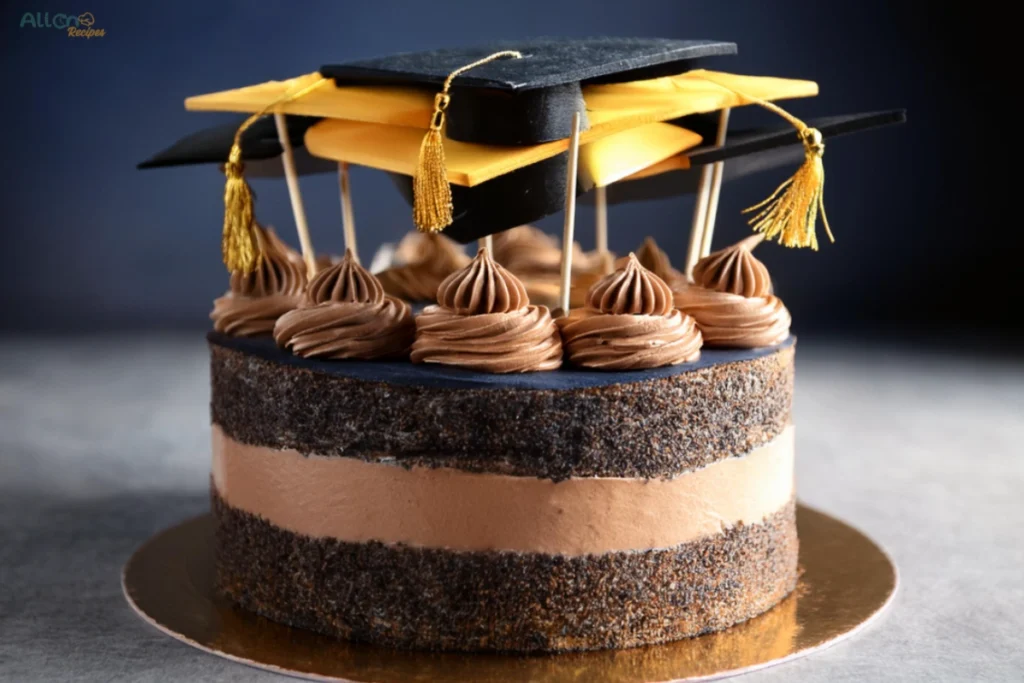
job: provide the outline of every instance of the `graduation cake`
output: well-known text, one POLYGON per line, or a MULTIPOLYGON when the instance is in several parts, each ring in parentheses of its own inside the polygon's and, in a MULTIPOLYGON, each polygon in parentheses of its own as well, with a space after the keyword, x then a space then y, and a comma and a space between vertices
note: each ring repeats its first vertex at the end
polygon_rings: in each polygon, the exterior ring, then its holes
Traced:
POLYGON ((222 162, 226 178, 223 252, 231 283, 211 313, 212 506, 217 520, 215 587, 240 608, 291 626, 381 646, 468 651, 549 652, 642 646, 719 631, 770 610, 794 590, 798 577, 792 406, 795 344, 788 312, 754 250, 762 240, 816 248, 815 222, 823 216, 823 139, 904 120, 901 110, 820 119, 820 126, 793 117, 773 102, 817 94, 813 82, 705 71, 695 61, 734 54, 736 45, 721 42, 607 38, 535 41, 409 54, 324 67, 308 75, 189 98, 190 110, 243 112, 245 121, 185 138, 141 166, 222 162), (608 250, 607 204, 691 192, 696 199, 689 251, 678 270, 650 238, 619 260, 608 250), (385 170, 411 205, 415 226, 386 262, 364 267, 356 251, 350 164, 385 170), (794 177, 754 210, 755 235, 716 252, 710 247, 722 181, 802 158, 794 177), (342 196, 343 258, 323 260, 313 251, 299 192, 299 175, 337 170, 342 196), (247 175, 286 176, 302 253, 255 222, 247 175), (753 103, 787 119, 789 130, 728 131, 728 110, 753 103), (597 205, 596 250, 584 253, 574 238, 576 196, 592 196, 597 205), (561 242, 526 224, 564 209, 561 242), (472 259, 458 243, 480 242, 472 259))

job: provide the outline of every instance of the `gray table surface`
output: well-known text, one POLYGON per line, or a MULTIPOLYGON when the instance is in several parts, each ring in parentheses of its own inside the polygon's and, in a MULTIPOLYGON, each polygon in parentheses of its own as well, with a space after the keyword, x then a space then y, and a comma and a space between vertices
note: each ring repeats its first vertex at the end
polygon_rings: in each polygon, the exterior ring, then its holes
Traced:
MULTIPOLYGON (((206 348, 199 334, 84 339, 0 338, 0 681, 256 681, 289 680, 196 651, 157 632, 136 617, 121 597, 118 573, 133 549, 154 532, 206 509, 208 472, 208 366, 206 348)), ((797 402, 798 484, 802 501, 853 523, 884 545, 896 559, 902 578, 901 590, 886 615, 858 636, 807 658, 745 676, 742 681, 1021 681, 1024 672, 1024 365, 1001 360, 868 349, 821 347, 802 342, 798 355, 797 402)))

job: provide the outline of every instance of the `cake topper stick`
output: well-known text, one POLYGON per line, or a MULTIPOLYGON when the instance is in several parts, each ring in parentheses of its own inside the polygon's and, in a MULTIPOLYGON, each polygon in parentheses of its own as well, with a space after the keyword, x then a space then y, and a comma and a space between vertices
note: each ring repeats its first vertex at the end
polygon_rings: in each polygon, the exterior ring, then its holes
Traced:
POLYGON ((601 260, 601 269, 604 274, 610 273, 612 266, 611 260, 608 256, 608 220, 606 187, 602 185, 595 188, 595 237, 596 249, 601 260))
POLYGON ((441 92, 435 95, 434 109, 429 128, 422 141, 413 180, 413 219, 418 229, 425 232, 440 232, 454 221, 451 189, 448 179, 443 143, 443 130, 446 114, 450 101, 450 89, 453 80, 462 73, 496 60, 508 57, 518 59, 522 57, 520 52, 511 50, 497 52, 452 71, 446 79, 441 92))
POLYGON ((702 167, 695 197, 695 202, 688 247, 685 271, 687 278, 691 277, 694 266, 701 256, 704 228, 706 224, 706 217, 713 173, 713 165, 709 164, 702 167))
MULTIPOLYGON (((722 183, 724 168, 724 162, 720 161, 713 164, 710 191, 702 234, 700 256, 702 258, 710 254, 711 247, 722 183)), ((720 111, 718 127, 716 137, 716 146, 721 147, 725 145, 730 113, 730 108, 725 108, 720 111)))
POLYGON ((306 266, 307 276, 311 278, 317 271, 316 261, 298 181, 298 176, 295 165, 293 149, 289 138, 284 114, 275 111, 274 118, 280 144, 282 148, 282 160, 289 197, 299 238, 302 255, 306 266))
POLYGON ((352 203, 349 170, 349 164, 345 162, 339 162, 338 169, 344 245, 344 251, 351 251, 353 258, 357 265, 361 263, 358 256, 356 238, 353 207, 352 203))
POLYGON ((559 301, 560 307, 563 314, 568 314, 570 297, 571 281, 572 258, 574 239, 574 229, 576 202, 576 186, 579 149, 579 139, 581 120, 578 110, 573 116, 572 129, 568 154, 568 162, 564 222, 563 229, 561 271, 561 285, 559 301))
POLYGON ((490 233, 484 237, 478 240, 478 247, 486 250, 489 255, 493 257, 494 252, 493 247, 493 237, 490 233))

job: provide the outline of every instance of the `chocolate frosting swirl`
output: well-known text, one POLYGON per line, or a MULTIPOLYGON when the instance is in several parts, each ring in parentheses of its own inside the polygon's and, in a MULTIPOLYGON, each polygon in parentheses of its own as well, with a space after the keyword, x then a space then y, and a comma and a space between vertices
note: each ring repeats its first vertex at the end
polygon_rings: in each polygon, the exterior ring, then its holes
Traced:
POLYGON ((404 266, 393 266, 375 275, 386 293, 409 302, 431 301, 435 299, 438 286, 447 275, 436 275, 430 272, 426 272, 417 265, 408 265, 404 266))
POLYGON ((789 337, 791 316, 781 300, 771 294, 771 281, 766 267, 751 254, 751 250, 764 238, 760 235, 755 235, 727 248, 711 254, 697 263, 694 268, 695 284, 677 288, 675 299, 676 306, 695 318, 708 347, 751 348, 776 345, 789 337))
POLYGON ((305 281, 305 270, 301 257, 278 238, 272 229, 256 226, 255 230, 261 253, 261 258, 255 270, 248 274, 231 273, 229 293, 216 299, 210 316, 216 331, 235 336, 252 336, 272 333, 277 318, 300 305, 305 281))
POLYGON ((466 255, 462 246, 441 233, 423 233, 416 230, 405 235, 396 248, 394 258, 396 265, 422 265, 438 271, 445 271, 447 275, 463 267, 469 263, 471 259, 466 255))
POLYGON ((659 277, 642 266, 636 256, 631 253, 623 267, 599 281, 589 290, 586 308, 573 310, 568 316, 558 320, 569 361, 574 364, 595 369, 624 370, 653 368, 694 361, 699 358, 702 338, 694 320, 673 307, 671 288, 659 277))
POLYGON ((767 268, 750 253, 764 238, 764 234, 755 234, 730 247, 717 251, 702 259, 694 266, 693 273, 694 282, 704 288, 746 297, 766 297, 772 292, 771 280, 767 268))
POLYGON ((396 265, 381 272, 377 276, 386 293, 410 301, 435 301, 438 286, 447 276, 468 264, 470 259, 455 242, 441 234, 435 234, 414 232, 403 238, 398 247, 395 254, 396 265))
POLYGON ((274 328, 274 337, 279 346, 290 349, 298 356, 334 359, 373 359, 403 357, 407 354, 415 335, 415 326, 409 305, 397 298, 385 295, 383 288, 376 278, 357 263, 351 251, 346 251, 344 258, 338 263, 319 273, 308 286, 302 306, 281 316, 274 328))
POLYGON ((515 276, 494 261, 486 250, 481 249, 469 265, 448 277, 440 286, 437 293, 438 305, 429 306, 416 319, 417 332, 411 355, 412 362, 432 362, 486 372, 503 373, 553 370, 561 366, 562 346, 557 327, 546 307, 530 305, 524 286, 515 276))
MULTIPOLYGON (((521 279, 526 288, 531 301, 553 307, 558 306, 561 283, 561 265, 562 253, 558 240, 537 228, 529 225, 522 225, 494 235, 494 259, 521 279)), ((583 252, 579 244, 574 242, 570 299, 571 305, 577 306, 582 305, 582 299, 591 284, 613 269, 614 253, 583 252)))
POLYGON ((272 229, 256 226, 255 230, 261 253, 261 257, 256 268, 249 274, 231 273, 230 288, 232 293, 240 296, 261 297, 276 295, 301 295, 305 282, 305 275, 301 257, 281 240, 272 229))
POLYGON ((480 249, 476 257, 467 267, 453 273, 442 282, 437 291, 437 301, 440 306, 462 315, 478 315, 516 311, 528 305, 529 301, 525 287, 519 279, 501 265, 495 262, 486 249, 480 249))
POLYGON ((344 257, 340 262, 321 271, 307 286, 306 297, 311 305, 333 302, 338 303, 380 304, 384 298, 384 289, 376 278, 356 262, 351 250, 347 249, 344 257))
MULTIPOLYGON (((534 226, 522 225, 497 234, 493 237, 494 249, 494 259, 517 275, 529 276, 545 274, 552 274, 556 275, 560 273, 562 255, 558 240, 534 226)), ((573 243, 573 272, 585 272, 599 265, 596 253, 590 254, 584 253, 578 242, 573 243)))
MULTIPOLYGON (((634 253, 642 266, 652 272, 671 286, 681 280, 686 281, 683 273, 672 267, 669 257, 657 244, 653 238, 648 236, 634 253)), ((623 258, 616 263, 616 268, 625 267, 627 259, 623 258)))
POLYGON ((624 267, 603 278, 592 286, 587 295, 587 307, 604 314, 668 315, 673 307, 673 292, 659 276, 642 266, 637 256, 631 252, 624 267))

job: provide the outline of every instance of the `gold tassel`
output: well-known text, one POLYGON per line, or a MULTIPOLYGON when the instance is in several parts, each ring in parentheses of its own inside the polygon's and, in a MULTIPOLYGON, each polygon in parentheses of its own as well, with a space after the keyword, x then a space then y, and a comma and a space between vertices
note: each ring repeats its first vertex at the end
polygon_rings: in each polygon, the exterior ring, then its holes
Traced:
POLYGON ((244 165, 241 161, 241 150, 239 145, 235 143, 232 147, 225 169, 226 182, 224 195, 225 211, 222 238, 222 253, 224 264, 231 273, 249 274, 258 266, 261 255, 254 227, 253 212, 253 198, 251 189, 243 175, 244 165))
POLYGON ((819 210, 827 234, 831 242, 835 241, 828 222, 823 200, 824 172, 823 161, 824 145, 820 131, 806 127, 798 134, 805 147, 805 160, 792 177, 784 182, 764 201, 745 209, 743 213, 757 212, 749 221, 755 230, 764 234, 766 239, 778 238, 779 243, 787 247, 809 247, 813 250, 819 250, 815 227, 819 210))
POLYGON ((441 93, 435 96, 435 108, 430 127, 421 144, 416 171, 413 178, 413 220, 418 229, 424 232, 436 233, 441 231, 453 222, 452 192, 448 181, 442 135, 444 115, 450 96, 446 93, 441 93))
POLYGON ((498 59, 509 57, 518 59, 523 56, 517 51, 501 51, 455 70, 445 80, 442 91, 435 96, 435 106, 430 125, 421 144, 417 165, 413 178, 413 221, 421 232, 436 233, 442 231, 453 222, 452 192, 448 181, 443 144, 443 130, 447 108, 450 102, 449 90, 455 77, 469 70, 498 59))
POLYGON ((317 88, 328 80, 316 73, 317 79, 296 92, 288 93, 247 118, 237 130, 224 169, 226 179, 224 197, 225 210, 222 237, 222 256, 225 265, 230 273, 249 274, 258 267, 262 254, 254 225, 253 193, 243 175, 244 165, 242 161, 241 138, 245 131, 260 118, 281 105, 293 101, 317 88))
POLYGON ((784 182, 765 200, 744 210, 743 213, 757 212, 748 221, 755 231, 763 233, 766 239, 778 238, 779 243, 787 247, 809 247, 816 252, 818 245, 815 227, 819 211, 827 234, 831 242, 835 241, 828 222, 823 200, 823 190, 825 177, 823 164, 824 144, 820 131, 810 127, 775 104, 743 93, 707 76, 706 72, 700 71, 692 75, 718 85, 746 100, 778 114, 794 126, 805 149, 805 160, 792 177, 784 182))

